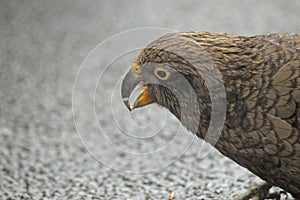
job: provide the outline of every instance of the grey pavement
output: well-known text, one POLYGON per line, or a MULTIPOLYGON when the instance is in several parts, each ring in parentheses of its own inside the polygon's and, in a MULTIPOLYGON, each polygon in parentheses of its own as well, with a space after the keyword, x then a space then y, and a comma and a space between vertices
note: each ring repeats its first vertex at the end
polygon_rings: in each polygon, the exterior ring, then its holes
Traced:
MULTIPOLYGON (((231 199, 263 181, 199 140, 194 140, 193 136, 182 128, 176 119, 163 109, 153 106, 135 112, 131 114, 126 110, 119 97, 118 82, 124 73, 129 67, 135 52, 119 59, 105 72, 107 60, 96 59, 79 73, 81 82, 75 91, 77 95, 73 108, 81 110, 77 113, 72 111, 72 94, 76 75, 83 61, 94 47, 109 37, 123 31, 143 27, 160 27, 180 31, 204 31, 223 32, 242 35, 251 35, 284 32, 300 33, 300 1, 294 0, 272 1, 274 0, 252 1, 231 0, 225 1, 210 0, 164 1, 144 1, 140 0, 118 1, 33 0, 21 1, 0 0, 0 7, 0 186, 0 199, 167 199, 170 192, 174 190, 176 199, 231 199), (125 136, 124 132, 133 134, 125 136), (89 104, 94 101, 94 105, 89 104)), ((121 47, 125 47, 134 41, 129 40, 121 47)), ((107 57, 114 52, 107 50, 107 57)))

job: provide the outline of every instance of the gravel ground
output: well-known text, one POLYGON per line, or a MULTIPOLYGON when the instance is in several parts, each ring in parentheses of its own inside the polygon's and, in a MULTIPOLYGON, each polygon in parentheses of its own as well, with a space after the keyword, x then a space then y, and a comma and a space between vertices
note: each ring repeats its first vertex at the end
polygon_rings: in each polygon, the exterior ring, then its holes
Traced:
MULTIPOLYGON (((187 133, 169 113, 155 106, 151 106, 130 114, 123 105, 119 96, 119 81, 123 74, 129 67, 136 51, 118 59, 105 72, 107 58, 115 52, 108 48, 99 58, 89 57, 93 62, 86 59, 87 68, 77 71, 84 59, 95 46, 112 35, 122 31, 140 27, 162 27, 179 31, 200 30, 246 35, 250 35, 277 32, 300 32, 300 1, 242 1, 236 0, 220 1, 212 0, 176 2, 172 1, 54 1, 33 0, 25 1, 9 1, 1 0, 0 5, 0 83, 1 87, 0 100, 0 199, 166 199, 173 190, 177 199, 230 199, 263 181, 223 156, 206 144, 187 133), (74 86, 75 101, 72 113, 72 95, 76 74, 79 81, 78 87, 74 86)), ((142 39, 144 41, 164 32, 160 30, 142 39)), ((120 49, 132 44, 132 40, 128 40, 126 45, 120 45, 120 49)))

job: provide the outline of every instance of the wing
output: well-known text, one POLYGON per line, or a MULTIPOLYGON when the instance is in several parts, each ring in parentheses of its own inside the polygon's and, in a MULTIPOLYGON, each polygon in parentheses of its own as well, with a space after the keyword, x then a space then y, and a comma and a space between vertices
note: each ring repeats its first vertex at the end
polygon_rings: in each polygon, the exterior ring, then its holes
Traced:
POLYGON ((235 156, 229 156, 248 169, 262 178, 273 184, 281 187, 295 194, 300 194, 300 88, 300 39, 299 35, 270 35, 268 36, 260 36, 266 43, 258 56, 263 60, 254 61, 260 65, 248 69, 248 73, 251 74, 250 78, 239 83, 242 87, 240 94, 240 102, 237 106, 238 116, 234 126, 226 129, 225 140, 230 141, 231 148, 236 152, 235 156))

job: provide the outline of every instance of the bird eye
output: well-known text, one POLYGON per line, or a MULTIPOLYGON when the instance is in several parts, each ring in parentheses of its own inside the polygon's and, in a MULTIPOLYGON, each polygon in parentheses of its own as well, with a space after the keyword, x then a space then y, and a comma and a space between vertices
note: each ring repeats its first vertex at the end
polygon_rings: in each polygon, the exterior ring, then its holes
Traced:
POLYGON ((165 78, 166 76, 166 72, 164 71, 159 70, 161 71, 157 71, 157 75, 162 78, 165 78))
POLYGON ((170 75, 169 71, 166 70, 162 68, 156 68, 154 71, 155 75, 159 78, 163 80, 167 80, 168 79, 170 75))

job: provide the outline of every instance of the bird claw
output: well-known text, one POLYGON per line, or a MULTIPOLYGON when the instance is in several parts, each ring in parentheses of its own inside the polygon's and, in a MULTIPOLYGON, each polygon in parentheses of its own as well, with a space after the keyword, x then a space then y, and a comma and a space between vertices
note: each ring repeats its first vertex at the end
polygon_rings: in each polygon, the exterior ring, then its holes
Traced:
POLYGON ((267 198, 270 194, 269 195, 269 190, 272 186, 272 185, 268 183, 264 183, 260 185, 246 193, 241 196, 235 198, 235 200, 251 200, 249 199, 262 200, 267 199, 267 198))
POLYGON ((282 195, 286 195, 285 196, 284 200, 285 200, 289 197, 288 196, 287 192, 283 191, 277 192, 269 193, 269 189, 273 186, 272 185, 268 183, 264 183, 260 185, 246 193, 241 196, 235 198, 235 200, 262 200, 266 199, 281 200, 282 195))
POLYGON ((285 196, 284 200, 287 200, 288 196, 287 192, 283 191, 278 192, 270 193, 269 193, 267 197, 265 198, 268 199, 281 200, 281 195, 285 195, 285 196))

